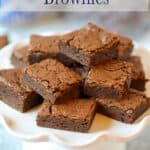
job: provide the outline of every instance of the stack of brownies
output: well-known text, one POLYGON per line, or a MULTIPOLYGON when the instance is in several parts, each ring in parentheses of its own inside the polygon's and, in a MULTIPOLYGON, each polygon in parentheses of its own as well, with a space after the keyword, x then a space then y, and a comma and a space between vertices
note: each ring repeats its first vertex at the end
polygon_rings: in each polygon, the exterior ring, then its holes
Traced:
POLYGON ((140 58, 136 56, 131 56, 133 48, 132 40, 124 36, 104 30, 92 23, 88 23, 86 27, 80 29, 64 35, 47 36, 33 35, 31 36, 29 45, 14 50, 11 58, 12 64, 16 67, 15 69, 3 70, 0 71, 0 92, 1 100, 12 107, 22 112, 24 112, 39 104, 43 103, 37 116, 37 125, 45 127, 83 132, 87 132, 91 125, 96 112, 101 113, 117 120, 127 123, 132 123, 144 112, 150 107, 150 99, 144 93, 146 81, 147 81, 140 58))

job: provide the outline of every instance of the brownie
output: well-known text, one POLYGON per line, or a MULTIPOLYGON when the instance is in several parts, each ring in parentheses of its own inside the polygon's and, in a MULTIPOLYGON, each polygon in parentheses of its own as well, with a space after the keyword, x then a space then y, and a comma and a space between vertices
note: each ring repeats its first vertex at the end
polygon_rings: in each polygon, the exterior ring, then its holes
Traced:
POLYGON ((145 74, 142 63, 140 57, 136 56, 132 56, 128 59, 128 63, 129 62, 133 64, 133 74, 132 78, 131 87, 132 88, 142 91, 146 90, 145 89, 145 86, 147 81, 145 75, 145 74))
POLYGON ((76 98, 79 97, 80 93, 80 88, 81 80, 82 80, 80 76, 76 73, 65 66, 61 63, 56 60, 52 59, 48 59, 43 61, 42 61, 39 63, 34 64, 24 69, 23 78, 26 83, 33 89, 38 93, 45 99, 50 100, 52 104, 53 104, 60 99, 72 98, 76 98))
POLYGON ((7 35, 0 35, 0 48, 2 48, 8 44, 8 39, 7 35))
POLYGON ((44 36, 36 35, 32 35, 30 38, 30 49, 28 57, 28 62, 29 60, 30 64, 33 64, 39 62, 42 60, 49 58, 52 58, 57 60, 61 62, 67 66, 72 66, 77 63, 78 62, 76 62, 72 59, 61 53, 60 52, 58 47, 58 43, 60 39, 60 36, 44 36))
POLYGON ((133 50, 133 43, 131 39, 127 37, 120 35, 115 34, 118 36, 120 42, 117 47, 118 54, 117 59, 124 60, 128 59, 130 56, 133 50))
POLYGON ((119 61, 113 60, 101 65, 98 65, 92 68, 91 69, 88 74, 86 80, 85 78, 84 91, 85 95, 92 96, 99 96, 103 98, 108 98, 106 97, 115 98, 120 98, 125 94, 127 90, 130 86, 132 74, 132 65, 128 62, 123 61, 119 61))
POLYGON ((14 49, 14 50, 11 57, 11 63, 16 67, 25 67, 29 65, 28 59, 28 55, 30 46, 28 45, 24 45, 24 46, 14 49))
POLYGON ((66 55, 71 58, 75 60, 83 65, 90 67, 98 64, 103 63, 117 56, 117 52, 116 48, 119 43, 119 41, 118 37, 111 33, 101 28, 100 28, 94 24, 90 23, 87 23, 89 24, 85 27, 62 36, 60 41, 59 44, 59 50, 66 55))
POLYGON ((135 90, 133 89, 129 89, 128 94, 121 99, 104 98, 106 99, 98 98, 96 99, 98 108, 98 112, 103 113, 103 114, 108 116, 119 121, 127 123, 132 123, 149 108, 150 104, 150 98, 148 98, 140 91, 135 90))
POLYGON ((22 81, 22 70, 20 69, 10 69, 8 70, 1 70, 0 73, 0 90, 1 100, 5 103, 12 107, 21 112, 24 112, 41 103, 42 103, 42 97, 37 94, 27 85, 22 81))
POLYGON ((69 99, 71 100, 63 101, 63 103, 62 103, 51 105, 50 101, 45 101, 43 104, 41 109, 38 114, 37 119, 37 125, 50 128, 66 130, 82 132, 87 132, 89 129, 92 123, 93 119, 95 115, 96 107, 96 101, 84 99, 69 99))

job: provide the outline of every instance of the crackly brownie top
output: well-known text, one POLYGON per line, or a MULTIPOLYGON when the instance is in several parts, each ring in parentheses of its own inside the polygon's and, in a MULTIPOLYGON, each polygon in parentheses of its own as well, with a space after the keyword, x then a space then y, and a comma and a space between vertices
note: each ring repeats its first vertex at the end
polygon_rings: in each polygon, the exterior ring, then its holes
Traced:
POLYGON ((125 36, 119 35, 120 34, 116 34, 114 35, 118 36, 118 38, 120 42, 117 47, 118 51, 118 55, 120 56, 124 56, 122 55, 126 52, 124 51, 130 50, 131 53, 133 48, 133 43, 131 39, 125 36))
POLYGON ((128 63, 129 62, 133 64, 133 77, 132 78, 136 80, 137 79, 145 79, 145 73, 144 72, 142 63, 140 57, 136 56, 132 56, 128 59, 128 63))
POLYGON ((1 48, 6 45, 8 44, 8 39, 7 35, 0 35, 0 48, 1 48))
POLYGON ((39 115, 43 116, 47 116, 52 115, 58 117, 66 117, 72 119, 83 119, 90 120, 90 118, 93 113, 94 110, 95 112, 96 103, 97 102, 93 100, 81 99, 67 99, 69 100, 63 101, 63 103, 56 104, 52 105, 51 106, 50 101, 45 101, 40 112, 39 111, 39 115))
POLYGON ((86 81, 89 85, 94 86, 98 86, 114 88, 118 88, 119 91, 121 85, 121 88, 127 80, 131 79, 132 73, 132 65, 130 63, 123 61, 117 61, 113 60, 115 61, 110 61, 104 64, 98 65, 94 67, 90 70, 86 79, 86 81))
POLYGON ((113 34, 101 28, 100 28, 94 24, 90 23, 88 23, 88 25, 86 27, 82 28, 79 30, 74 31, 63 36, 62 37, 63 41, 69 45, 70 46, 74 47, 78 49, 81 49, 88 53, 94 53, 98 51, 102 51, 106 49, 108 48, 106 47, 111 47, 115 45, 115 43, 117 47, 118 43, 118 37, 113 34))
POLYGON ((30 46, 31 44, 30 50, 33 52, 42 52, 55 54, 59 53, 58 44, 59 40, 59 36, 44 36, 36 35, 32 35, 30 38, 30 46))
POLYGON ((22 95, 23 94, 27 94, 28 92, 32 92, 31 88, 23 82, 21 77, 22 75, 22 69, 11 69, 7 70, 1 70, 0 73, 0 80, 1 84, 6 84, 4 85, 8 86, 13 89, 17 92, 22 95))
POLYGON ((52 94, 57 93, 57 94, 71 86, 75 84, 79 84, 80 83, 82 79, 81 78, 78 74, 66 67, 64 65, 57 61, 53 59, 48 59, 38 63, 37 63, 27 67, 24 71, 29 76, 34 80, 38 82, 44 86, 47 90, 51 90, 49 92, 52 94))
POLYGON ((113 99, 109 98, 111 99, 106 98, 106 99, 97 98, 96 101, 101 105, 103 105, 107 107, 108 108, 118 108, 123 111, 124 111, 129 114, 131 114, 137 109, 141 107, 143 107, 143 105, 146 105, 148 107, 150 103, 150 98, 147 98, 143 92, 132 89, 129 89, 128 94, 121 99, 113 99))
POLYGON ((27 61, 27 57, 30 46, 28 45, 26 45, 19 48, 15 49, 14 50, 12 55, 18 59, 21 60, 27 61))

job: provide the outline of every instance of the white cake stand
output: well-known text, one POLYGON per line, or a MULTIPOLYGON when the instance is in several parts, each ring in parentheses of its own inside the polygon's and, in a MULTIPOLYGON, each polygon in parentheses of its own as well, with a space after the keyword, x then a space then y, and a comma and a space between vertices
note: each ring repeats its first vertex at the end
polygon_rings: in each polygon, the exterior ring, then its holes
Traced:
MULTIPOLYGON (((131 124, 125 124, 102 115, 98 114, 97 113, 89 133, 80 133, 64 131, 39 127, 36 124, 36 115, 38 110, 40 106, 35 108, 30 111, 26 113, 21 113, 4 104, 3 102, 0 102, 0 122, 8 132, 15 137, 21 139, 25 142, 24 145, 24 149, 30 150, 31 147, 37 150, 41 147, 47 150, 51 148, 55 150, 56 149, 80 149, 96 149, 105 146, 105 149, 107 149, 108 144, 101 144, 101 142, 111 141, 124 142, 131 140, 138 136, 143 130, 146 126, 150 124, 150 109, 141 116, 135 123, 131 124), (55 147, 56 148, 52 148, 52 146, 55 147), (43 147, 48 147, 46 148, 43 147)), ((23 45, 23 43, 11 43, 0 51, 0 69, 9 68, 13 67, 10 62, 10 58, 12 51, 15 47, 19 47, 23 45)), ((150 65, 149 61, 150 57, 150 52, 138 46, 135 46, 134 54, 139 55, 142 59, 143 64, 147 79, 150 79, 150 65)), ((150 95, 150 85, 148 82, 146 92, 149 97, 150 95)), ((116 145, 115 150, 118 148, 116 147, 124 149, 124 144, 121 143, 116 145)), ((110 143, 108 148, 109 150, 111 145, 116 143, 110 143)))

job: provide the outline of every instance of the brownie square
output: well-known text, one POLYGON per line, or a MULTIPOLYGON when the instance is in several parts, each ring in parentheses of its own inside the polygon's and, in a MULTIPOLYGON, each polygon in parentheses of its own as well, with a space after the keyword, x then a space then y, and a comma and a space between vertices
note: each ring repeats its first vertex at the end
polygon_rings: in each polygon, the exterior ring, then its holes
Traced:
POLYGON ((98 64, 103 63, 117 56, 117 52, 116 48, 119 43, 118 37, 111 33, 91 23, 87 23, 89 24, 85 27, 79 30, 77 30, 62 36, 60 41, 59 44, 60 51, 69 57, 75 60, 83 65, 90 67, 98 64))
POLYGON ((133 43, 131 39, 127 37, 120 35, 116 34, 116 37, 117 35, 120 42, 117 47, 118 54, 117 59, 124 60, 128 59, 130 56, 133 50, 133 43))
POLYGON ((14 50, 11 57, 11 63, 16 67, 25 67, 29 65, 28 56, 30 46, 28 45, 24 45, 24 46, 14 49, 14 50))
POLYGON ((133 67, 133 73, 131 85, 131 88, 133 88, 141 91, 145 91, 145 86, 147 81, 145 75, 145 74, 142 63, 140 57, 136 56, 131 56, 128 60, 128 62, 132 63, 133 67))
POLYGON ((127 123, 132 123, 141 115, 150 107, 150 98, 147 98, 142 92, 132 89, 131 88, 128 92, 128 94, 121 99, 104 98, 106 99, 98 98, 96 99, 98 108, 98 111, 101 113, 119 121, 127 123))
POLYGON ((30 38, 30 49, 28 59, 31 65, 32 64, 42 61, 40 60, 43 60, 48 58, 52 58, 57 60, 61 62, 67 66, 72 66, 77 63, 78 62, 76 62, 70 58, 65 55, 61 53, 60 52, 58 47, 58 43, 60 39, 60 37, 58 36, 44 36, 36 35, 32 35, 30 38))
POLYGON ((41 103, 42 103, 42 97, 37 94, 29 87, 23 82, 21 77, 22 75, 22 70, 20 69, 10 69, 8 70, 1 70, 0 73, 0 90, 1 100, 5 103, 12 107, 21 112, 24 112, 41 103))
POLYGON ((123 61, 117 61, 113 60, 115 61, 110 61, 104 64, 95 66, 96 67, 91 68, 91 69, 88 74, 86 80, 85 78, 84 91, 85 95, 90 96, 99 96, 103 98, 109 97, 112 98, 121 98, 126 92, 129 87, 131 82, 132 72, 132 66, 130 63, 123 61))
POLYGON ((0 48, 2 48, 8 44, 8 39, 7 35, 0 35, 0 48))
POLYGON ((75 98, 79 97, 80 93, 80 85, 82 80, 80 76, 78 74, 66 67, 64 65, 57 61, 53 59, 48 59, 38 63, 34 64, 24 69, 23 78, 26 83, 34 90, 38 93, 45 99, 50 100, 52 104, 53 104, 60 99, 67 98, 75 98))
POLYGON ((37 119, 37 125, 44 127, 52 128, 57 129, 74 131, 83 132, 87 132, 89 129, 92 123, 93 119, 95 115, 96 103, 96 101, 84 99, 72 99, 65 101, 62 103, 51 105, 50 101, 46 101, 44 102, 40 111, 38 114, 37 119))

